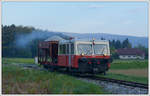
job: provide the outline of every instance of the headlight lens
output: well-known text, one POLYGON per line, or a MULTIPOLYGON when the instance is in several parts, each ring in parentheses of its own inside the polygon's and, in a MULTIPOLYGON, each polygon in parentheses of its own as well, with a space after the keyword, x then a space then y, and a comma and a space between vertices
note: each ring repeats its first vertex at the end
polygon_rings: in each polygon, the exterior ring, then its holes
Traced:
POLYGON ((84 54, 85 53, 81 53, 82 57, 84 54))
POLYGON ((108 54, 103 54, 105 56, 108 54))

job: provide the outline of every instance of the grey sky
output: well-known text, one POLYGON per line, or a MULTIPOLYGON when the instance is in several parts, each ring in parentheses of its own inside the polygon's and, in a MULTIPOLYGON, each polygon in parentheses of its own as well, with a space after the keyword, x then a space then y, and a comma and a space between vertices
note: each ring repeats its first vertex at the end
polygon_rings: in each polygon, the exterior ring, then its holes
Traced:
POLYGON ((148 3, 146 2, 2 2, 2 24, 5 25, 11 25, 11 24, 27 26, 33 26, 33 27, 42 29, 46 30, 64 32, 86 33, 106 33, 123 35, 140 36, 148 36, 148 3))

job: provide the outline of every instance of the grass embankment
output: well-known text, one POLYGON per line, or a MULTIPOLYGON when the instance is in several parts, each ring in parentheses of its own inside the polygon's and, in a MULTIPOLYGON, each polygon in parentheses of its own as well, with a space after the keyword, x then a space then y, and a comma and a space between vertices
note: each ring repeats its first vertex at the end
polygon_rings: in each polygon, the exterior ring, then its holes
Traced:
POLYGON ((106 77, 114 79, 123 80, 136 82, 141 83, 148 84, 148 78, 146 77, 142 77, 132 76, 120 74, 109 73, 108 71, 107 75, 99 75, 102 77, 106 77))
POLYGON ((114 60, 111 64, 111 69, 135 69, 148 68, 148 60, 114 60))
POLYGON ((16 65, 11 65, 11 63, 16 63, 21 62, 22 64, 25 60, 25 63, 28 63, 32 61, 32 59, 18 59, 18 61, 16 57, 16 59, 8 59, 6 58, 2 60, 6 63, 9 63, 9 66, 3 66, 2 69, 2 93, 5 94, 15 93, 16 94, 22 93, 26 94, 26 93, 30 94, 34 93, 51 94, 69 94, 67 93, 74 94, 102 94, 107 93, 103 91, 103 89, 96 85, 88 83, 78 80, 73 77, 61 74, 58 74, 54 72, 43 71, 28 69, 24 69, 20 67, 14 66, 16 65))

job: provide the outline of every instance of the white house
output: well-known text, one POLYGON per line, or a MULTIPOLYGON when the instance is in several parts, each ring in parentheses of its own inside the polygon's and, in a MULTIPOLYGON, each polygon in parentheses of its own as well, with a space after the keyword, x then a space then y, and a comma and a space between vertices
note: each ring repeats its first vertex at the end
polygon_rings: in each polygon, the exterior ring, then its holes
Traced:
POLYGON ((120 59, 144 59, 145 58, 145 54, 144 51, 141 50, 136 48, 124 48, 122 49, 118 49, 117 52, 119 56, 120 59))

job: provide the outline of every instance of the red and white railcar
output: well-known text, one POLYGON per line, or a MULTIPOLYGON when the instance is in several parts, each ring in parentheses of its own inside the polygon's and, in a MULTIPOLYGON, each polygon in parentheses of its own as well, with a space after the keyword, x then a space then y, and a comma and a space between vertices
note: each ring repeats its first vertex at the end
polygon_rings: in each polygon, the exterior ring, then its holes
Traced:
POLYGON ((89 41, 81 40, 71 39, 69 40, 53 40, 41 42, 39 42, 38 49, 38 62, 44 66, 45 68, 49 68, 51 70, 55 70, 63 68, 67 70, 67 71, 85 73, 104 73, 110 68, 110 64, 112 61, 110 57, 110 55, 109 42, 105 40, 96 41, 96 40, 89 41))

